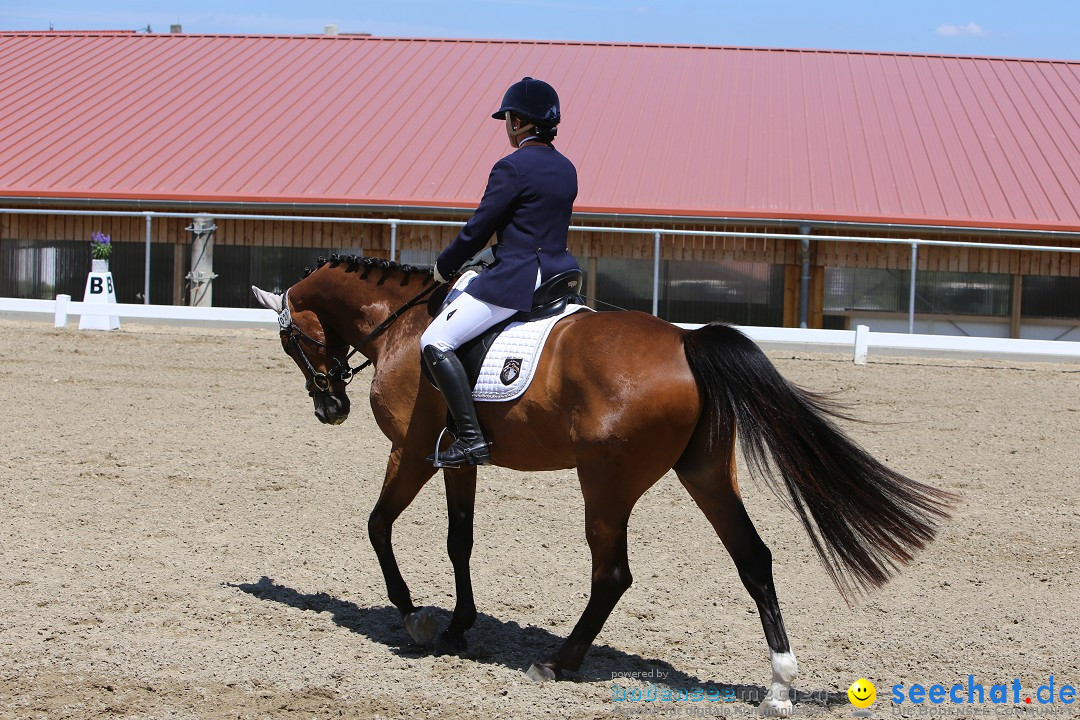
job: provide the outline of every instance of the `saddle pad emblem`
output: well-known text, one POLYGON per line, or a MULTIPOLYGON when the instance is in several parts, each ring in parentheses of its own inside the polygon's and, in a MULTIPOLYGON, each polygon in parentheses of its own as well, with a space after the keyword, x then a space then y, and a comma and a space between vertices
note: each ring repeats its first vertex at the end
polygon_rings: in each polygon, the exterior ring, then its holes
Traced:
POLYGON ((522 358, 508 358, 504 363, 500 378, 501 382, 505 385, 510 385, 519 377, 522 363, 522 358))

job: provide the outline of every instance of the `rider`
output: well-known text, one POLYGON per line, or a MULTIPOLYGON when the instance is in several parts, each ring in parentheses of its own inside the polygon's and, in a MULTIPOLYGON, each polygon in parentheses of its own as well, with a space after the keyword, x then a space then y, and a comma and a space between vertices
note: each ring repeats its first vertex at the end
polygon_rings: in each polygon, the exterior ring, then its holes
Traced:
POLYGON ((552 146, 561 117, 557 93, 548 83, 528 77, 510 86, 493 118, 505 120, 507 138, 516 151, 494 164, 482 201, 454 241, 439 255, 434 268, 434 280, 444 283, 495 234, 495 263, 473 280, 433 321, 421 337, 422 354, 455 422, 457 433, 452 446, 437 454, 437 464, 445 466, 480 465, 490 460, 490 449, 479 427, 468 378, 454 350, 492 326, 531 306, 533 292, 542 282, 559 273, 579 268, 567 245, 567 233, 577 189, 576 167, 552 146))

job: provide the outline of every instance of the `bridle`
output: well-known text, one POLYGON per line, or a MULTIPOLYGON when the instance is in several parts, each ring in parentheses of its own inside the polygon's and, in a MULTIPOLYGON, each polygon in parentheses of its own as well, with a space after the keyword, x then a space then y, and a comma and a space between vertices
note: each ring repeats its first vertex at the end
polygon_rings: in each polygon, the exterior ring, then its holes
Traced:
POLYGON ((313 338, 292 321, 291 312, 288 306, 288 290, 283 298, 282 309, 278 317, 278 322, 282 333, 288 333, 287 341, 294 347, 297 355, 309 372, 311 377, 307 382, 305 388, 312 397, 316 391, 323 392, 328 392, 332 381, 341 381, 347 386, 357 371, 366 366, 370 361, 355 368, 349 367, 348 360, 351 355, 346 357, 345 363, 335 357, 331 358, 335 361, 335 366, 326 372, 317 371, 304 351, 301 339, 313 345, 323 348, 328 348, 327 343, 313 338))
POLYGON ((342 382, 347 386, 357 373, 373 363, 369 358, 355 367, 349 366, 349 361, 362 347, 382 334, 404 313, 422 302, 439 284, 432 283, 390 315, 354 345, 343 361, 333 356, 335 366, 324 372, 317 371, 303 349, 302 340, 321 348, 328 348, 328 344, 310 336, 293 322, 288 301, 288 289, 282 297, 282 308, 278 315, 278 322, 282 333, 288 333, 287 341, 294 347, 298 356, 311 375, 305 386, 310 396, 314 396, 315 392, 328 392, 332 382, 342 382))

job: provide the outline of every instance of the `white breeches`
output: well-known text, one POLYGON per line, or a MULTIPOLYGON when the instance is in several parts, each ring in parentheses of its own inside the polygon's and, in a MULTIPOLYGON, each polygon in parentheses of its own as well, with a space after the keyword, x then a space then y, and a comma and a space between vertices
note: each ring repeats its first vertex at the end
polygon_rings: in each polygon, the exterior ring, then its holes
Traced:
MULTIPOLYGON (((455 290, 450 295, 451 301, 431 323, 422 336, 420 342, 420 349, 433 345, 444 352, 456 350, 464 343, 478 336, 484 331, 516 314, 517 310, 487 303, 474 297, 466 292, 455 290)), ((541 274, 538 268, 536 286, 539 287, 541 274)))

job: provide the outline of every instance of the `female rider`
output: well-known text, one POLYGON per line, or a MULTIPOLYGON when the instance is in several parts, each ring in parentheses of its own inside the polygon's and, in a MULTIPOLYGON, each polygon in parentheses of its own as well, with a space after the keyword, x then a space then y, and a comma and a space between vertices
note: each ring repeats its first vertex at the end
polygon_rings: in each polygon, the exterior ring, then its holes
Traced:
POLYGON ((492 326, 531 306, 533 292, 542 282, 559 273, 579 267, 565 244, 577 189, 576 167, 551 145, 561 118, 558 95, 549 84, 526 76, 507 90, 500 107, 491 117, 505 120, 507 137, 516 151, 497 162, 491 171, 485 193, 477 209, 455 240, 439 255, 433 271, 437 282, 445 282, 472 256, 481 250, 493 235, 497 238, 494 264, 478 276, 434 319, 421 338, 422 355, 458 429, 452 446, 427 458, 439 466, 480 465, 490 460, 490 450, 478 424, 469 380, 454 350, 492 326))

